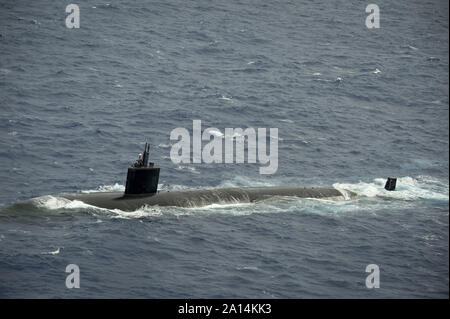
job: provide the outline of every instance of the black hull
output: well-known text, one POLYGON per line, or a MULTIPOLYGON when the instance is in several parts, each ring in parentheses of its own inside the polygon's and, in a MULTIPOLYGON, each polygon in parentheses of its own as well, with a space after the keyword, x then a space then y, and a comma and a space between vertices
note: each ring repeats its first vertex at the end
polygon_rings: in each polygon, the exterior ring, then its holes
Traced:
POLYGON ((265 188, 236 188, 208 189, 173 191, 160 191, 154 194, 142 195, 125 195, 117 193, 104 193, 100 192, 84 194, 62 194, 61 197, 72 200, 79 200, 87 204, 108 209, 118 209, 126 211, 133 211, 145 205, 152 206, 156 206, 199 207, 219 203, 246 203, 259 201, 276 196, 292 196, 302 198, 324 198, 343 197, 342 193, 334 188, 296 187, 269 187, 265 188))

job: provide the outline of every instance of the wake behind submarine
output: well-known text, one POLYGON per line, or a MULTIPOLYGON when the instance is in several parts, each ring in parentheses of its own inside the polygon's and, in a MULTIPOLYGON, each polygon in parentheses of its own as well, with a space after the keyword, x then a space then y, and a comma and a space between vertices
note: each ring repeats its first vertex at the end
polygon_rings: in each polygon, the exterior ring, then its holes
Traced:
MULTIPOLYGON (((213 204, 234 203, 248 203, 260 201, 277 196, 287 196, 303 198, 343 198, 345 194, 334 188, 306 187, 277 187, 237 188, 203 189, 172 191, 158 191, 158 184, 160 168, 154 167, 154 163, 149 161, 149 150, 150 146, 146 142, 144 152, 137 162, 128 168, 126 184, 124 195, 116 192, 105 192, 66 194, 60 194, 61 197, 71 200, 78 200, 90 205, 108 209, 119 209, 125 211, 133 211, 144 206, 167 206, 190 207, 199 207, 213 204)), ((385 187, 388 190, 395 190, 396 178, 389 178, 385 187)), ((355 193, 347 191, 347 195, 355 196, 355 193)))

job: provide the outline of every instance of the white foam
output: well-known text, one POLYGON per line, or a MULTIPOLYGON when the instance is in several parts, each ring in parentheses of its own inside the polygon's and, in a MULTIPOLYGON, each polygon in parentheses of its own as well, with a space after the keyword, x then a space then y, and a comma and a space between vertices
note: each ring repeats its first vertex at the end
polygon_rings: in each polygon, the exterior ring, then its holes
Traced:
POLYGON ((37 207, 45 208, 51 210, 66 209, 89 208, 96 207, 91 205, 90 205, 78 200, 70 200, 65 198, 54 196, 48 195, 43 197, 34 198, 33 201, 37 207))
POLYGON ((199 173, 196 169, 195 167, 191 166, 180 165, 175 168, 177 170, 187 170, 191 172, 192 173, 199 174, 199 173))
MULTIPOLYGON (((129 212, 118 209, 108 209, 90 205, 78 200, 70 200, 65 198, 52 196, 43 196, 34 199, 35 204, 39 207, 45 208, 50 210, 71 209, 88 209, 92 212, 100 212, 108 214, 113 218, 122 218, 126 219, 148 217, 161 216, 162 214, 161 209, 157 206, 144 206, 134 211, 129 212)), ((97 216, 95 213, 93 215, 97 216)))
POLYGON ((92 190, 82 190, 81 193, 85 193, 102 192, 124 192, 125 190, 125 186, 117 183, 113 184, 115 185, 104 185, 100 186, 96 189, 92 190))
POLYGON ((47 208, 52 210, 57 209, 63 208, 71 201, 67 199, 58 197, 53 197, 55 196, 47 195, 49 196, 44 196, 33 199, 33 201, 37 207, 47 208))
POLYGON ((384 189, 386 178, 375 178, 372 183, 361 182, 353 184, 337 183, 332 186, 344 193, 346 190, 354 192, 359 196, 372 197, 385 197, 406 200, 428 199, 437 200, 449 200, 448 185, 446 185, 429 177, 418 177, 417 179, 410 177, 402 177, 397 179, 396 190, 394 191, 388 191, 384 189))
POLYGON ((199 207, 194 207, 188 208, 186 209, 205 210, 212 210, 232 208, 245 207, 252 205, 251 203, 248 203, 236 201, 234 201, 230 202, 216 203, 199 207))
POLYGON ((41 254, 56 255, 60 253, 60 248, 58 248, 58 249, 54 251, 46 252, 45 252, 41 254))
POLYGON ((175 184, 167 185, 161 184, 161 187, 159 186, 160 184, 158 184, 158 189, 165 190, 179 190, 192 189, 192 187, 187 187, 189 186, 175 184))
POLYGON ((156 206, 143 206, 143 207, 131 212, 119 210, 120 209, 108 210, 113 214, 112 218, 127 219, 137 219, 147 217, 158 217, 162 215, 162 211, 160 207, 156 206))

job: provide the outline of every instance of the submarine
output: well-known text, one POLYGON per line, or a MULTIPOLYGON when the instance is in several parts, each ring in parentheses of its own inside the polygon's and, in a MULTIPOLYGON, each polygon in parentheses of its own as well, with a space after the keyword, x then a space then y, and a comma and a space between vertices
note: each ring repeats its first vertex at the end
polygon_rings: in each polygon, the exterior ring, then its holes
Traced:
MULTIPOLYGON (((141 158, 128 168, 125 191, 122 195, 116 192, 105 192, 62 194, 58 196, 71 200, 78 200, 93 206, 109 209, 119 209, 125 211, 133 211, 144 206, 166 206, 189 207, 199 207, 213 204, 236 203, 249 203, 261 201, 273 197, 282 196, 323 199, 345 198, 345 194, 335 188, 309 187, 253 187, 231 188, 198 189, 173 191, 167 190, 158 190, 158 184, 160 168, 154 166, 154 162, 149 162, 149 153, 150 145, 146 144, 141 158)), ((389 178, 385 188, 394 191, 396 178, 389 178)), ((349 190, 346 195, 352 197, 357 195, 349 190)))

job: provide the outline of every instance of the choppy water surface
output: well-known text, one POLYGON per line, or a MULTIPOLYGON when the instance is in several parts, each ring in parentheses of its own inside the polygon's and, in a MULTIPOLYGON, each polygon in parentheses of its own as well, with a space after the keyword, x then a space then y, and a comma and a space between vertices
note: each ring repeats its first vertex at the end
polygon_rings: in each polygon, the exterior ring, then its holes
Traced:
POLYGON ((71 30, 64 26, 66 4, 49 1, 2 1, 0 5, 0 288, 0 297, 251 297, 256 298, 355 297, 406 297, 447 298, 449 293, 449 177, 448 1, 412 1, 380 2, 381 29, 365 28, 365 4, 358 1, 283 1, 268 3, 257 1, 80 1, 81 29, 71 30), (358 196, 341 200, 275 198, 257 203, 219 204, 196 208, 144 207, 132 212, 106 210, 56 196, 61 192, 124 191, 126 168, 142 148, 145 140, 152 142, 151 157, 161 167, 160 188, 169 190, 199 187, 303 185, 330 186, 355 192, 358 196), (250 127, 279 128, 279 163, 276 175, 259 175, 259 164, 173 164, 170 159, 170 131, 179 126, 192 130, 192 119, 202 119, 203 128, 250 127), (67 289, 65 268, 68 264, 78 264, 81 274, 81 289, 67 289), (380 289, 366 289, 367 264, 378 264, 381 272, 380 289), (388 192, 383 189, 386 176, 399 176, 397 192, 388 192))

